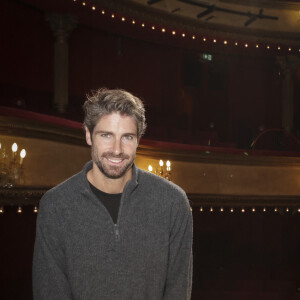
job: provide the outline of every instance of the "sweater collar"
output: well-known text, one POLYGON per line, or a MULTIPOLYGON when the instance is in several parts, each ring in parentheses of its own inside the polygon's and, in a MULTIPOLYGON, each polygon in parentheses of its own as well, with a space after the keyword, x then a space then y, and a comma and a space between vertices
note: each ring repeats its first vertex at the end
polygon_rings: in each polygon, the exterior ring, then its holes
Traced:
MULTIPOLYGON (((139 169, 135 166, 137 165, 133 164, 132 169, 132 176, 131 180, 128 181, 125 186, 123 192, 128 191, 131 193, 137 186, 138 185, 139 169)), ((87 162, 83 168, 83 172, 82 172, 84 179, 83 179, 86 184, 87 185, 88 185, 87 174, 87 172, 93 168, 93 162, 92 160, 88 162, 87 162)))

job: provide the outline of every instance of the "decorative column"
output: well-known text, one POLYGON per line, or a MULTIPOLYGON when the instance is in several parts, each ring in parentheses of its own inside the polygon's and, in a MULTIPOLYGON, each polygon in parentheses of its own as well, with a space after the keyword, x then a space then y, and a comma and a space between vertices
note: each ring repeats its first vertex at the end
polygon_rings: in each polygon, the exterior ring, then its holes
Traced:
POLYGON ((76 27, 77 21, 75 17, 68 15, 50 14, 46 14, 46 20, 49 24, 56 39, 54 49, 54 106, 57 111, 61 113, 65 112, 68 104, 68 81, 69 77, 68 62, 68 38, 72 30, 76 27))
POLYGON ((292 56, 279 56, 275 59, 281 68, 282 76, 283 74, 282 89, 282 127, 290 133, 294 126, 294 87, 293 76, 300 64, 300 60, 298 57, 290 55, 292 56))

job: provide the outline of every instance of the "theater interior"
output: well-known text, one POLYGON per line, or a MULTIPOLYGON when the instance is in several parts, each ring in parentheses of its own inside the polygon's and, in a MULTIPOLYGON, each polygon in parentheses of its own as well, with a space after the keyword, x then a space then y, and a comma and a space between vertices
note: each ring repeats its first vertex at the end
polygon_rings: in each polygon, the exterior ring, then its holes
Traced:
POLYGON ((1 26, 0 119, 0 300, 33 299, 31 273, 36 223, 40 199, 46 191, 78 172, 91 157, 82 126, 83 116, 82 105, 88 93, 101 87, 125 89, 142 99, 145 103, 148 128, 137 149, 136 166, 175 182, 185 190, 190 201, 194 224, 192 300, 295 300, 300 299, 300 40, 300 4, 298 0, 63 0, 2 0, 0 4, 1 26))

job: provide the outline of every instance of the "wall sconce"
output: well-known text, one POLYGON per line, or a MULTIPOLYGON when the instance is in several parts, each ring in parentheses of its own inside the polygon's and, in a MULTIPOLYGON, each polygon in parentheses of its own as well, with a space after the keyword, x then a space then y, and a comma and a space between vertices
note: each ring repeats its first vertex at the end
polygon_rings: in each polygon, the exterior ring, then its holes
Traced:
POLYGON ((153 168, 152 165, 149 165, 148 167, 148 171, 160 176, 161 177, 166 179, 170 181, 171 179, 171 163, 168 159, 165 165, 163 160, 160 160, 159 163, 159 167, 157 167, 153 168))
POLYGON ((24 166, 23 168, 24 159, 26 156, 26 150, 22 149, 18 155, 18 147, 17 143, 13 143, 11 147, 11 153, 7 153, 6 149, 0 142, 0 187, 5 188, 10 188, 16 185, 23 184, 24 182, 23 174, 24 172, 24 166))

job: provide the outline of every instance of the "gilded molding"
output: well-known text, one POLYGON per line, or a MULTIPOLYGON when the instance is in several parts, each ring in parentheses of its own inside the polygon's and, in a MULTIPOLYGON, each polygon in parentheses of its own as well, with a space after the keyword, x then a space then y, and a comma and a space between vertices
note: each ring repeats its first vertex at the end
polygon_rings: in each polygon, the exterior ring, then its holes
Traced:
POLYGON ((83 132, 77 129, 75 129, 57 125, 30 120, 18 118, 4 116, 0 116, 0 134, 8 136, 17 136, 22 137, 42 139, 55 141, 59 142, 63 142, 69 144, 81 145, 82 146, 86 145, 83 132))
POLYGON ((288 1, 272 0, 252 0, 248 1, 242 0, 220 0, 220 2, 247 6, 255 6, 261 8, 269 8, 282 9, 286 9, 299 10, 300 8, 300 4, 295 2, 288 1))
MULTIPOLYGON (((190 200, 190 204, 193 208, 210 206, 215 207, 254 207, 281 207, 298 208, 300 205, 300 196, 273 196, 239 195, 204 194, 187 194, 188 199, 190 200)), ((38 206, 40 200, 46 191, 50 189, 49 187, 15 187, 11 188, 0 188, 0 206, 38 206)))
POLYGON ((38 206, 39 202, 39 201, 44 194, 49 188, 39 187, 13 187, 11 188, 0 188, 0 206, 28 206, 26 205, 38 206))
POLYGON ((212 36, 225 38, 242 40, 246 39, 249 41, 266 43, 270 43, 290 45, 291 43, 294 45, 300 45, 299 33, 287 32, 281 32, 238 27, 230 26, 222 24, 215 24, 193 19, 187 17, 174 14, 170 14, 158 9, 137 3, 127 0, 121 1, 97 0, 94 2, 111 10, 115 10, 128 16, 136 18, 154 24, 160 24, 172 28, 178 28, 191 33, 212 36))
MULTIPOLYGON (((300 166, 300 157, 273 156, 257 155, 254 151, 248 150, 246 156, 241 149, 239 153, 220 152, 219 148, 195 146, 197 148, 188 149, 189 145, 186 145, 185 149, 179 150, 173 148, 172 143, 168 143, 168 146, 163 148, 158 146, 150 146, 143 143, 143 139, 138 148, 137 153, 138 155, 150 158, 159 159, 162 157, 167 157, 171 160, 177 161, 222 164, 242 165, 257 166, 289 166, 293 167, 300 166)), ((83 131, 77 129, 46 123, 24 119, 4 116, 0 116, 0 134, 6 136, 15 136, 48 140, 74 145, 85 146, 87 147, 84 136, 83 131)))
POLYGON ((278 207, 282 206, 289 207, 300 207, 300 196, 290 196, 284 195, 280 196, 274 195, 270 196, 250 195, 229 195, 207 194, 187 194, 188 198, 190 201, 192 207, 211 206, 215 207, 217 206, 222 207, 222 206, 226 207, 230 206, 237 207, 261 207, 265 206, 272 207, 278 207))
POLYGON ((168 157, 168 159, 175 161, 194 162, 203 163, 239 165, 260 166, 268 166, 272 167, 285 166, 300 166, 300 157, 271 156, 251 154, 251 150, 248 151, 246 156, 242 151, 239 153, 226 153, 216 152, 219 150, 216 148, 210 148, 210 151, 206 151, 204 146, 202 150, 172 150, 172 148, 160 148, 147 146, 140 144, 138 149, 137 154, 148 157, 148 158, 159 159, 162 157, 168 157))

